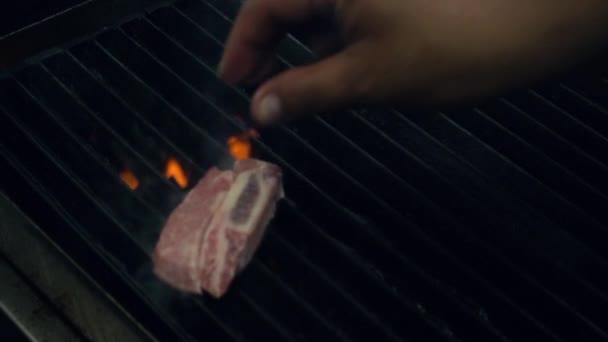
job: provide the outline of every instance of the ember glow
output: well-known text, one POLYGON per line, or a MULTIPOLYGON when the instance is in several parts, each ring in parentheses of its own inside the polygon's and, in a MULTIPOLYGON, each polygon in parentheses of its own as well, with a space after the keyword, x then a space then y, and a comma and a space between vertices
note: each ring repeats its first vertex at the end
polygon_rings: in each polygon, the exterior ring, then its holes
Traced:
POLYGON ((139 180, 132 171, 128 170, 123 170, 119 175, 123 182, 132 190, 136 190, 139 186, 140 183, 139 180))
POLYGON ((182 167, 176 159, 170 158, 167 162, 165 170, 165 175, 168 179, 172 179, 182 188, 187 188, 189 181, 182 167))
POLYGON ((242 134, 236 135, 229 137, 227 143, 230 153, 235 159, 240 160, 247 159, 251 157, 252 153, 251 137, 259 137, 259 133, 253 129, 248 132, 242 134))

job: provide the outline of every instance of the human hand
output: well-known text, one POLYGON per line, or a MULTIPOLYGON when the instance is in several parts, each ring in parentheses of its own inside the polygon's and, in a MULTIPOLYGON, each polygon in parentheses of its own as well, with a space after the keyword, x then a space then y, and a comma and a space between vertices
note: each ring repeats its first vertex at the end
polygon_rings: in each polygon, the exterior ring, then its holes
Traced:
POLYGON ((332 52, 316 63, 291 69, 263 82, 256 92, 252 102, 252 114, 260 124, 268 124, 302 115, 337 109, 356 104, 389 104, 403 107, 416 106, 431 107, 453 104, 494 94, 509 87, 534 80, 565 68, 589 55, 605 42, 608 31, 608 0, 542 0, 522 2, 507 0, 476 1, 471 0, 246 0, 227 41, 219 72, 221 78, 230 83, 238 83, 248 78, 271 61, 276 45, 291 30, 322 21, 336 28, 315 38, 322 50, 332 52))

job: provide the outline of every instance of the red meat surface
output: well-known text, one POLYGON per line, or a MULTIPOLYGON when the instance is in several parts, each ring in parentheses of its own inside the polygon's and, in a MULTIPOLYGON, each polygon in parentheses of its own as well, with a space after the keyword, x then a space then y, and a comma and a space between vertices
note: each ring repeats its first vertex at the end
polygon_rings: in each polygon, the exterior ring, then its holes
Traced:
POLYGON ((283 197, 280 167, 258 160, 248 159, 236 162, 234 170, 221 171, 215 168, 211 169, 190 192, 170 216, 162 232, 154 253, 154 269, 157 276, 170 285, 185 292, 200 293, 204 290, 215 297, 220 297, 225 294, 236 275, 250 262, 264 235, 267 226, 274 214, 277 202, 283 197))

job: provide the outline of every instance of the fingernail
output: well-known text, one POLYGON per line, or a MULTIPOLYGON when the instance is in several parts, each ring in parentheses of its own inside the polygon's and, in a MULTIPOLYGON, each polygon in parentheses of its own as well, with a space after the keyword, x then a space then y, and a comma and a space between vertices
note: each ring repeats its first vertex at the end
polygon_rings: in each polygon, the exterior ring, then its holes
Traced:
POLYGON ((262 98, 259 104, 257 113, 255 113, 257 122, 258 121, 261 123, 265 124, 273 122, 277 120, 281 114, 281 102, 279 97, 275 94, 268 94, 262 98))

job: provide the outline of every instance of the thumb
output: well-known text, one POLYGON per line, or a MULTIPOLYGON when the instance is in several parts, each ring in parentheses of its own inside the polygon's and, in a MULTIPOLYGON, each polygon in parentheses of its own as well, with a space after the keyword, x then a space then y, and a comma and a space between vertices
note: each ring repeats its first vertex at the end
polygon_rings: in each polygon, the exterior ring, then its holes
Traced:
POLYGON ((332 110, 352 104, 359 96, 363 96, 364 82, 360 77, 362 68, 359 64, 360 56, 355 53, 354 49, 348 49, 329 57, 314 64, 295 68, 284 72, 265 82, 256 92, 252 100, 251 109, 255 120, 262 125, 266 125, 300 116, 306 114, 315 114, 319 112, 332 110))

